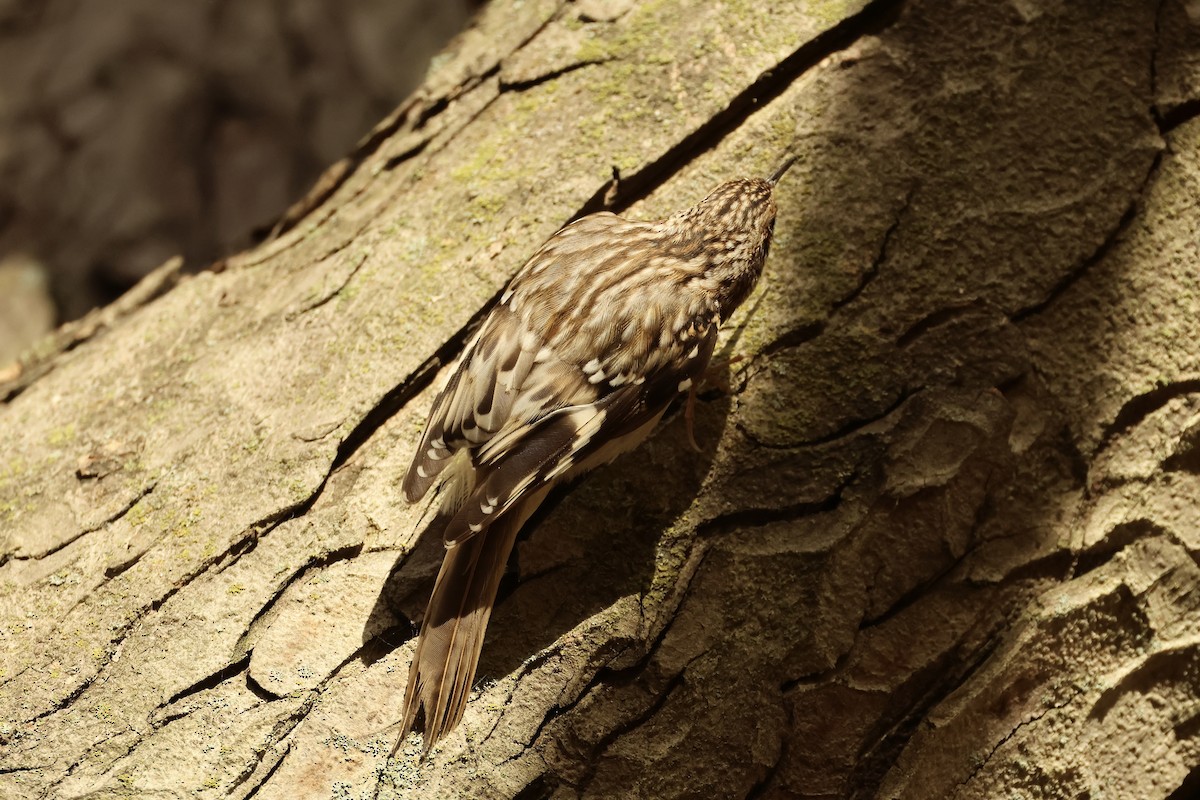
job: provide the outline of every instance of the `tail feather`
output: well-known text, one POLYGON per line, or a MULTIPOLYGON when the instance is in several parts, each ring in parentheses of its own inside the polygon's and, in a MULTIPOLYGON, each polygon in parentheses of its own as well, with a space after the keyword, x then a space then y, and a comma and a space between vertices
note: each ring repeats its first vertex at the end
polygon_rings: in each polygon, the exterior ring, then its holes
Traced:
POLYGON ((537 492, 491 524, 487 529, 448 548, 424 616, 406 688, 402 721, 402 737, 414 728, 419 710, 423 711, 424 753, 462 719, 476 671, 486 629, 505 567, 520 528, 545 497, 546 490, 537 492))

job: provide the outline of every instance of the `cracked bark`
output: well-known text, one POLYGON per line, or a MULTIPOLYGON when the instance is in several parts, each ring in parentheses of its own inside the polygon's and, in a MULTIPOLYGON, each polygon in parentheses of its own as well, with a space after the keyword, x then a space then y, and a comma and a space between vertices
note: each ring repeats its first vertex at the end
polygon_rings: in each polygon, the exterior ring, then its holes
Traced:
POLYGON ((193 278, 167 267, 137 293, 45 344, 0 391, 5 455, 0 471, 0 795, 7 797, 653 797, 993 797, 998 795, 1170 797, 1200 782, 1199 516, 1200 388, 1198 277, 1200 140, 1186 48, 1197 36, 1181 6, 957 3, 940 0, 854 3, 831 19, 791 3, 772 10, 662 3, 596 8, 544 0, 487 9, 420 89, 287 214, 275 239, 193 278), (722 348, 730 390, 704 393, 695 424, 705 452, 693 454, 676 414, 642 450, 555 496, 522 537, 494 617, 476 692, 462 726, 422 762, 414 739, 389 760, 417 621, 442 553, 396 490, 440 374, 527 255, 561 223, 602 205, 648 219, 689 204, 722 178, 767 172, 790 147, 803 157, 781 188, 777 236, 762 291, 731 324, 722 348))

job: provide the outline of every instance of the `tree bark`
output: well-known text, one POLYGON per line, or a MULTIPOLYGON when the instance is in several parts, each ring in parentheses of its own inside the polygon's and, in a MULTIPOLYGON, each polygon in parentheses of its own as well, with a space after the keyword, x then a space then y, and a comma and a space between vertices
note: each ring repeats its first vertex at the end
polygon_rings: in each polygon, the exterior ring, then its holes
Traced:
POLYGON ((1200 355, 1200 133, 1196 26, 1183 3, 925 0, 790 4, 524 0, 491 4, 416 94, 292 210, 274 240, 191 279, 166 266, 120 302, 46 341, 4 387, 0 591, 0 795, 7 797, 242 797, 801 798, 1182 797, 1200 785, 1200 355), (398 490, 440 372, 521 262, 567 218, 608 204, 620 214, 655 219, 694 202, 722 179, 766 174, 790 148, 802 158, 780 185, 777 235, 762 288, 730 323, 717 358, 728 366, 697 404, 697 456, 677 414, 642 448, 559 495, 519 541, 464 722, 423 761, 413 736, 389 759, 417 621, 441 553, 398 490))

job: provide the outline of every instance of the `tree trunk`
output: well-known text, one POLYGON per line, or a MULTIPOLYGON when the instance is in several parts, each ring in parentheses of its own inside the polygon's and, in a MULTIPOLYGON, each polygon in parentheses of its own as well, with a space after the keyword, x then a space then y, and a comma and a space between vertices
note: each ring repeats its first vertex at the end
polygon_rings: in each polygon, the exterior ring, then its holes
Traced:
POLYGON ((274 240, 191 279, 165 267, 119 303, 48 339, 3 388, 0 597, 0 795, 7 797, 239 797, 804 798, 1181 797, 1200 786, 1200 347, 1200 136, 1196 22, 1185 3, 926 0, 791 4, 496 1, 456 43, 424 87, 288 214, 274 240), (777 235, 762 288, 730 323, 716 360, 727 365, 697 405, 697 456, 676 413, 644 447, 559 495, 520 540, 485 646, 477 690, 462 724, 423 761, 414 736, 390 759, 417 621, 442 552, 398 490, 440 371, 514 270, 566 219, 605 204, 628 216, 655 219, 694 202, 722 179, 766 174, 789 148, 802 158, 780 185, 777 235))

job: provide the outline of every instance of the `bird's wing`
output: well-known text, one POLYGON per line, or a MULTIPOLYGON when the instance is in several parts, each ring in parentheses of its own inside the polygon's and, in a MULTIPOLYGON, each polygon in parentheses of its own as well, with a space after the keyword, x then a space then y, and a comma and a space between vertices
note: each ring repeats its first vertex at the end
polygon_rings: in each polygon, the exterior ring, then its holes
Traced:
POLYGON ((505 306, 499 306, 491 313, 468 345, 446 385, 435 399, 426 428, 403 484, 406 497, 411 503, 422 497, 459 449, 476 447, 490 439, 513 418, 514 405, 520 404, 519 415, 536 415, 536 409, 529 408, 531 399, 523 388, 540 355, 542 362, 548 360, 538 337, 527 330, 518 316, 505 306))
POLYGON ((587 216, 558 231, 534 254, 514 278, 498 306, 487 317, 466 347, 433 404, 427 425, 403 484, 406 499, 413 503, 425 494, 459 449, 474 449, 496 435, 512 418, 533 421, 561 406, 592 402, 599 391, 586 382, 571 382, 572 366, 552 356, 547 328, 558 327, 560 320, 552 319, 551 304, 577 292, 586 282, 587 270, 580 265, 586 253, 607 237, 620 240, 614 229, 635 225, 611 214, 603 213, 587 216), (530 294, 541 297, 541 303, 523 302, 530 294), (532 371, 535 379, 526 383, 532 371))
POLYGON ((673 399, 697 381, 706 367, 716 341, 716 324, 693 356, 662 367, 642 381, 621 386, 603 393, 591 402, 562 406, 530 422, 515 418, 473 455, 478 479, 470 495, 449 522, 443 535, 449 547, 483 530, 530 491, 563 477, 573 476, 607 462, 635 446, 650 433, 673 399))
POLYGON ((615 439, 657 420, 688 379, 698 379, 711 354, 720 319, 696 305, 697 296, 666 279, 673 269, 666 256, 648 256, 636 246, 653 226, 625 221, 608 213, 583 218, 557 233, 527 263, 465 349, 449 381, 435 400, 426 429, 403 485, 409 502, 420 499, 459 450, 468 449, 474 469, 474 491, 447 530, 447 541, 455 541, 479 531, 537 483, 559 477, 602 450, 615 439))

